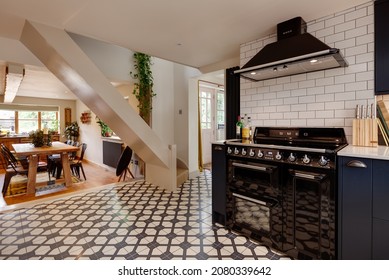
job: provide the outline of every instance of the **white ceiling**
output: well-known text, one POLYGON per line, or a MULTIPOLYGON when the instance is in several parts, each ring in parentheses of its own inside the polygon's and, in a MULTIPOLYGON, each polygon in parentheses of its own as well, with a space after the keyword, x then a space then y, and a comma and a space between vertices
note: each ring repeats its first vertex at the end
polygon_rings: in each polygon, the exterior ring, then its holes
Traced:
MULTIPOLYGON (((68 0, 64 1, 42 0, 0 0, 0 37, 12 39, 18 39, 26 19, 57 27, 70 32, 93 38, 174 62, 198 68, 203 72, 209 72, 239 65, 239 45, 262 37, 275 32, 277 23, 300 15, 306 22, 367 2, 366 0, 237 0, 116 0, 68 0)), ((53 89, 47 90, 45 97, 57 98, 66 91, 66 88, 44 69, 37 67, 26 68, 26 75, 22 85, 28 93, 36 89, 43 93, 41 86, 31 89, 27 87, 43 83, 48 88, 49 79, 54 79, 51 83, 53 89), (39 82, 28 83, 28 79, 34 81, 40 77, 39 82)), ((65 98, 75 98, 72 94, 65 94, 65 98)))

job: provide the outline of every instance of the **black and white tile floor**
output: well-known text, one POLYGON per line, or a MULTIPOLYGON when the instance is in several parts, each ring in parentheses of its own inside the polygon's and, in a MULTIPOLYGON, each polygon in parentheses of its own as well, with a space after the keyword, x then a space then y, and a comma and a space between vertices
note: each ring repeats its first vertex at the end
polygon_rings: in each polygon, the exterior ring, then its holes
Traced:
POLYGON ((184 260, 189 259, 279 259, 283 257, 267 247, 256 243, 212 223, 211 218, 211 172, 205 171, 201 176, 185 183, 174 193, 167 192, 142 181, 117 185, 86 193, 79 194, 0 214, 0 259, 161 259, 165 260, 174 259, 184 260))

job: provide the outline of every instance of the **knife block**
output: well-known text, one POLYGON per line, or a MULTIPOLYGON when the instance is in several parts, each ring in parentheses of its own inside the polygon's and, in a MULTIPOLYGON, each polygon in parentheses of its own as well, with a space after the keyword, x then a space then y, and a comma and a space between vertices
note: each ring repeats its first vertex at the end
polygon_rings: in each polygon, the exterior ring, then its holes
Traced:
POLYGON ((377 147, 378 145, 378 132, 377 119, 375 118, 368 118, 364 119, 353 119, 353 126, 352 143, 354 146, 377 147))

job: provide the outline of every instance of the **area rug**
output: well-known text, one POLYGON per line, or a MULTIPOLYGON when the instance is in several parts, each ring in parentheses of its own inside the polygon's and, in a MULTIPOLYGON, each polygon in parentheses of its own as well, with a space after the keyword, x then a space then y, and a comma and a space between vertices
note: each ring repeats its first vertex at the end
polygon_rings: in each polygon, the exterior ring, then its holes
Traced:
MULTIPOLYGON (((44 195, 62 190, 66 188, 64 184, 55 184, 55 182, 49 181, 48 172, 42 172, 37 174, 37 183, 47 182, 47 185, 40 186, 36 188, 36 196, 44 195)), ((18 195, 26 193, 27 185, 27 175, 14 175, 11 179, 9 186, 7 190, 6 196, 11 196, 18 195)), ((77 183, 82 181, 81 179, 75 176, 72 176, 72 183, 77 183)), ((50 179, 52 180, 55 178, 51 177, 50 179)))

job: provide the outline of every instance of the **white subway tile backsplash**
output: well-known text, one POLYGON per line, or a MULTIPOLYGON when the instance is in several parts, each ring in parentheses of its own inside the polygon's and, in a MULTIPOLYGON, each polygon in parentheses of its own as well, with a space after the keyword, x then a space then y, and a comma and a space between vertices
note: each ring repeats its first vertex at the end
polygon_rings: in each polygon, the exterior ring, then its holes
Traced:
POLYGON ((374 24, 374 15, 367 15, 367 16, 356 19, 356 27, 365 26, 367 26, 371 24, 374 24))
POLYGON ((335 94, 320 94, 322 95, 318 95, 314 96, 316 97, 316 102, 330 102, 335 100, 335 94))
POLYGON ((355 47, 349 48, 346 50, 345 51, 345 55, 348 56, 363 54, 367 52, 368 51, 367 46, 367 44, 363 44, 365 45, 360 45, 355 47))
POLYGON ((299 118, 302 119, 308 119, 315 118, 315 112, 313 111, 307 111, 303 112, 299 112, 299 118))
POLYGON ((291 110, 291 105, 279 105, 281 106, 277 106, 277 112, 290 112, 291 110))
POLYGON ((299 113, 300 112, 286 112, 284 113, 283 114, 283 118, 286 119, 298 119, 299 113))
POLYGON ((330 85, 334 84, 334 77, 328 77, 326 78, 316 79, 316 86, 323 86, 330 85))
POLYGON ((315 102, 315 96, 311 95, 309 96, 302 96, 297 99, 299 99, 299 103, 301 104, 305 103, 309 104, 315 102))
MULTIPOLYGON (((241 105, 245 110, 250 111, 254 125, 271 126, 277 126, 344 127, 349 139, 352 132, 351 128, 356 106, 374 102, 374 27, 373 1, 308 22, 308 32, 321 39, 331 47, 339 48, 350 66, 343 68, 338 68, 285 77, 258 82, 247 82, 241 78, 241 105)), ((276 33, 269 36, 241 45, 241 63, 246 62, 264 46, 269 43, 276 41, 276 33)))
POLYGON ((295 127, 307 127, 307 119, 292 119, 290 125, 290 126, 295 127))
POLYGON ((337 109, 344 109, 344 101, 336 101, 332 102, 326 102, 325 104, 325 108, 326 110, 337 109))
POLYGON ((307 127, 324 127, 325 121, 324 123, 324 119, 321 119, 317 118, 315 119, 308 119, 307 122, 307 127))
POLYGON ((368 71, 366 72, 356 73, 356 81, 370 81, 374 79, 374 72, 372 71, 368 71))
POLYGON ((276 126, 283 127, 290 127, 291 125, 291 120, 277 120, 276 122, 276 126))
POLYGON ((324 110, 322 111, 317 111, 315 112, 316 116, 316 118, 326 119, 329 118, 333 118, 334 116, 334 111, 332 110, 324 110))
POLYGON ((342 101, 349 100, 355 100, 356 96, 355 91, 350 91, 352 92, 340 92, 335 94, 335 101, 339 101, 344 100, 342 101))
POLYGON ((288 105, 293 104, 298 104, 299 102, 299 98, 297 97, 290 97, 288 98, 284 98, 283 101, 284 99, 284 103, 285 105, 290 104, 288 105))
POLYGON ((307 95, 307 89, 295 89, 297 90, 292 90, 291 92, 291 96, 295 96, 293 97, 299 96, 303 96, 307 95))
POLYGON ((367 16, 367 7, 358 9, 357 10, 346 14, 345 16, 345 20, 348 21, 363 17, 367 16))
POLYGON ((313 80, 308 80, 304 81, 298 82, 298 87, 301 88, 310 88, 315 86, 315 81, 313 80))
POLYGON ((345 22, 345 18, 344 14, 341 15, 333 17, 330 18, 325 21, 325 27, 328 27, 337 25, 345 22))
POLYGON ((289 97, 291 96, 291 92, 287 90, 285 91, 280 91, 276 93, 276 98, 279 99, 284 98, 284 99, 289 97))
POLYGON ((316 102, 309 104, 307 110, 311 111, 324 110, 325 106, 325 103, 323 102, 316 102))
POLYGON ((336 85, 331 85, 325 86, 325 92, 326 94, 331 93, 343 92, 345 88, 345 85, 343 84, 334 84, 336 85))
MULTIPOLYGON (((367 26, 362 26, 351 30, 345 31, 345 39, 353 38, 359 36, 367 35, 368 34, 368 30, 367 26)), ((358 44, 358 38, 357 40, 357 46, 358 44)))
POLYGON ((336 118, 332 119, 325 119, 325 126, 328 127, 344 127, 345 122, 344 119, 340 118, 336 118))
POLYGON ((355 74, 349 74, 345 75, 337 76, 335 78, 335 84, 341 84, 355 82, 356 79, 355 74))
POLYGON ((351 91, 366 90, 367 88, 367 82, 365 81, 360 81, 362 82, 358 82, 345 84, 345 90, 347 91, 351 91))
POLYGON ((357 46, 360 45, 372 43, 374 43, 374 34, 370 33, 371 34, 365 34, 367 35, 360 36, 356 38, 356 44, 357 46))

